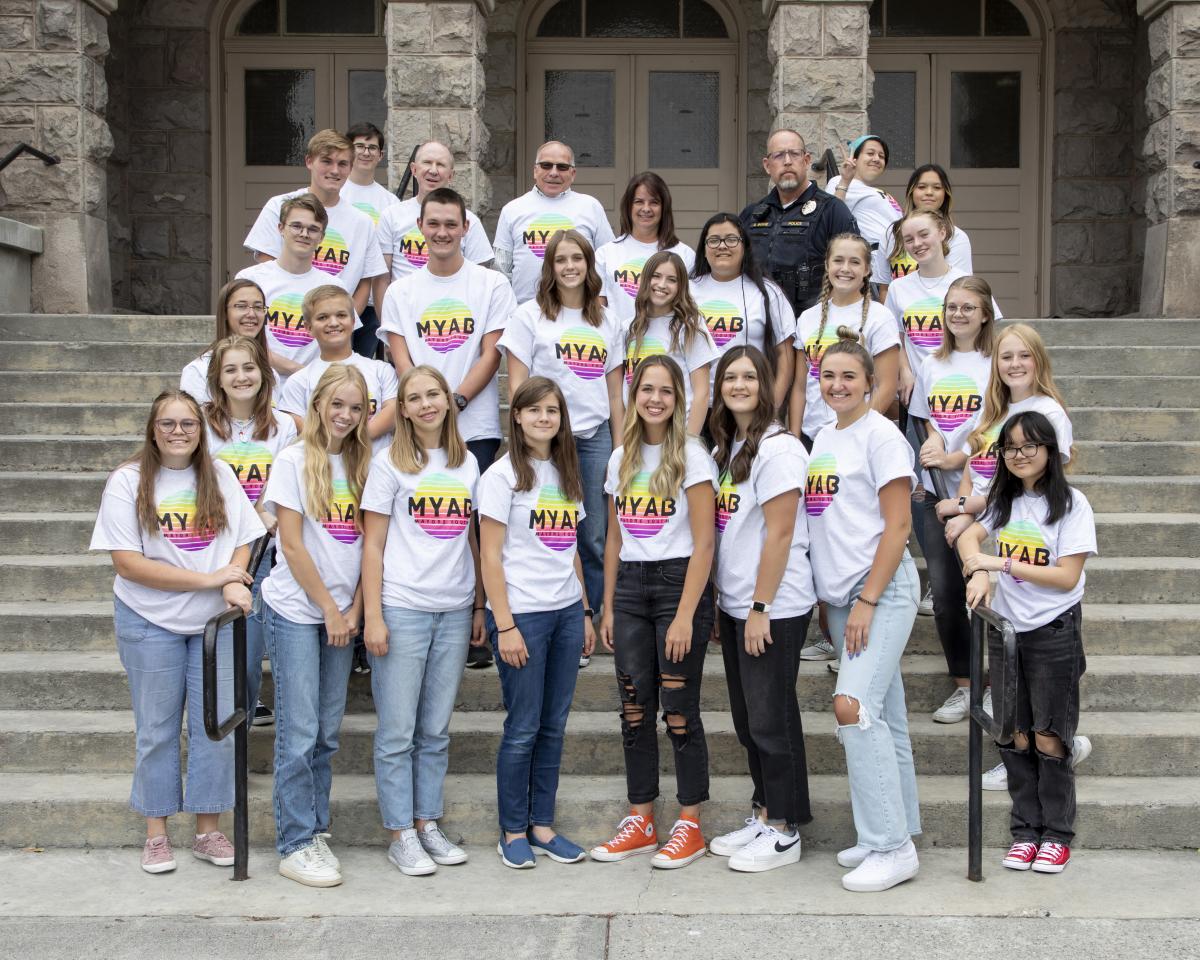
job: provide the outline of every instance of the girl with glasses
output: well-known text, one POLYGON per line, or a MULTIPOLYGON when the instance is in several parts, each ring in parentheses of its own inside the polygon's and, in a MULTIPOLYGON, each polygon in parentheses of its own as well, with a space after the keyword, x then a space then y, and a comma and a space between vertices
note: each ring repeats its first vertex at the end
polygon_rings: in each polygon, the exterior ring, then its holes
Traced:
MULTIPOLYGON (((255 341, 270 360, 270 354, 266 331, 266 303, 262 289, 253 280, 235 279, 222 287, 218 294, 215 309, 216 326, 213 344, 235 335, 247 337, 255 341)), ((214 347, 210 346, 205 352, 191 362, 182 370, 179 389, 190 394, 202 405, 211 399, 208 378, 214 347)), ((275 385, 273 377, 272 388, 274 393, 275 385)))

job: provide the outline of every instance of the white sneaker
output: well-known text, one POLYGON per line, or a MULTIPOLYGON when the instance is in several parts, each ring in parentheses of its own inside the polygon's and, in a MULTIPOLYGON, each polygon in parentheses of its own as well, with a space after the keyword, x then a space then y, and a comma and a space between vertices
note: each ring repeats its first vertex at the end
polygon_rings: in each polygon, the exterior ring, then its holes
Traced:
POLYGON ((1003 762, 996 765, 982 775, 982 789, 986 791, 1007 791, 1007 771, 1003 762))
POLYGON ((753 841, 764 830, 764 823, 756 816, 747 817, 743 827, 731 832, 715 837, 709 844, 709 852, 717 856, 729 857, 753 841))
POLYGON ((933 713, 932 718, 935 722, 944 723, 956 723, 967 719, 969 712, 969 687, 956 687, 954 691, 946 700, 943 705, 933 713))
POLYGON ((730 869, 741 872, 763 872, 782 866, 799 862, 801 855, 801 839, 798 830, 790 834, 786 834, 767 824, 763 824, 762 829, 756 837, 729 858, 730 869))
POLYGON ((829 639, 823 637, 810 645, 803 647, 800 653, 800 659, 807 661, 830 661, 838 659, 832 643, 829 639))
POLYGON ((991 687, 989 686, 985 688, 982 700, 982 708, 985 714, 990 718, 994 718, 991 687))
POLYGON ((579 669, 587 668, 590 664, 591 657, 589 655, 581 654, 578 663, 579 669))
POLYGON ((327 861, 320 851, 316 841, 282 859, 279 866, 279 874, 304 885, 315 887, 330 887, 342 884, 341 873, 327 861))
POLYGON ((436 822, 428 822, 418 833, 418 838, 421 846, 429 857, 438 865, 458 865, 466 862, 468 858, 467 853, 449 840, 441 830, 436 822))
POLYGON ((918 856, 914 845, 909 838, 901 848, 885 852, 870 851, 860 865, 842 877, 843 889, 853 892, 882 892, 917 875, 919 868, 918 856))
POLYGON ((826 666, 828 671, 836 675, 839 671, 840 663, 837 659, 833 661, 827 662, 826 666))
POLYGON ((321 855, 334 869, 340 871, 340 862, 338 858, 332 851, 328 843, 331 838, 331 834, 327 832, 314 834, 314 843, 316 844, 321 855))
POLYGON ((1072 739, 1072 748, 1070 762, 1071 769, 1075 769, 1085 760, 1089 757, 1092 752, 1093 747, 1089 737, 1078 735, 1072 739))
POLYGON ((919 603, 917 613, 921 616, 933 616, 934 612, 932 592, 932 588, 928 587, 919 603))
POLYGON ((400 839, 393 841, 388 848, 388 858, 405 876, 420 876, 432 874, 437 871, 437 865, 427 854, 414 828, 410 828, 401 831, 400 839))
POLYGON ((859 866, 866 858, 871 851, 867 848, 856 843, 853 847, 847 848, 839 851, 836 858, 839 865, 846 868, 853 868, 859 866))

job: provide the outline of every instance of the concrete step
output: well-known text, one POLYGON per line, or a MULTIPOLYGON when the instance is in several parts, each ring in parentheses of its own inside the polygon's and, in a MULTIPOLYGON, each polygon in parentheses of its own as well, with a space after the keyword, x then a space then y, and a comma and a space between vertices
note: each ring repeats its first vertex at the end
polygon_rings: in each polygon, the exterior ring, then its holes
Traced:
POLYGON ((214 316, 92 315, 0 314, 0 341, 79 341, 138 343, 158 342, 173 343, 182 339, 211 340, 215 329, 214 316))
POLYGON ((141 403, 147 409, 150 402, 161 390, 178 387, 180 375, 178 371, 136 373, 76 371, 48 371, 36 372, 0 371, 0 401, 33 403, 42 402, 57 403, 64 399, 82 401, 88 398, 102 398, 107 403, 141 403))
POLYGON ((1073 468, 1080 473, 1107 476, 1175 476, 1200 474, 1200 442, 1186 440, 1172 441, 1155 441, 1132 443, 1116 441, 1085 441, 1076 441, 1073 468))
POLYGON ((110 437, 34 435, 30 436, 11 436, 0 436, 0 471, 28 471, 52 473, 59 471, 79 472, 96 471, 102 479, 125 460, 136 452, 141 442, 141 435, 110 437))
MULTIPOLYGON (((75 651, 67 658, 57 651, 0 653, 0 704, 11 710, 128 710, 130 701, 125 673, 114 651, 75 651)), ((1181 712, 1195 709, 1200 702, 1200 658, 1190 656, 1090 656, 1081 685, 1082 710, 1112 711, 1181 712)), ((911 655, 904 657, 903 668, 907 702, 912 713, 932 713, 953 690, 942 655, 911 655)), ((598 658, 592 667, 579 672, 573 710, 615 713, 619 706, 616 680, 607 658, 598 658)), ((458 694, 458 709, 476 712, 503 710, 498 679, 494 670, 465 670, 458 694)), ((801 664, 797 687, 801 710, 826 711, 836 683, 824 662, 801 664)), ((701 696, 702 710, 728 711, 728 700, 720 654, 714 647, 706 658, 701 696)), ((369 678, 353 674, 349 680, 348 713, 373 712, 369 678)), ((268 663, 264 664, 263 699, 270 702, 274 692, 268 663)))
POLYGON ((1050 343, 1049 348, 1054 376, 1101 375, 1130 375, 1135 372, 1153 376, 1193 376, 1200 367, 1200 346, 1182 345, 1130 346, 1127 342, 1114 349, 1112 345, 1061 346, 1050 343))
MULTIPOLYGON (((132 773, 134 727, 131 713, 120 711, 0 711, 0 768, 4 774, 42 772, 132 773)), ((1088 776, 1200 776, 1200 713, 1090 713, 1083 715, 1079 730, 1093 741, 1093 752, 1082 771, 1088 776)), ((568 722, 562 773, 569 775, 615 775, 624 772, 619 720, 611 713, 574 712, 568 722)), ((505 717, 499 713, 458 712, 451 721, 450 769, 457 774, 485 774, 493 771, 505 717)), ((965 775, 967 771, 967 725, 935 724, 927 714, 913 714, 909 723, 918 775, 965 775)), ((845 774, 844 752, 833 731, 833 718, 828 711, 803 714, 807 768, 810 775, 845 774)), ((340 775, 373 773, 373 739, 378 720, 373 715, 351 714, 343 722, 334 769, 340 775)), ((703 718, 712 775, 736 776, 746 774, 746 756, 727 713, 707 713, 703 718)), ((273 766, 274 728, 262 727, 251 729, 250 771, 269 774, 273 766)), ((665 774, 673 773, 672 749, 660 723, 660 771, 665 774)), ((985 744, 985 762, 988 768, 1000 760, 993 744, 985 744)))
MULTIPOLYGON (((1089 318, 1083 319, 1053 318, 1022 321, 1034 326, 1048 344, 1064 346, 1118 346, 1125 349, 1132 340, 1142 345, 1177 346, 1200 346, 1200 325, 1193 319, 1133 318, 1089 318)), ((1003 332, 1003 322, 998 332, 1003 332)))
POLYGON ((72 341, 22 342, 5 343, 0 351, 0 370, 15 371, 115 371, 125 373, 179 370, 205 350, 210 342, 207 338, 189 340, 131 344, 127 343, 93 343, 72 341))
POLYGON ((1112 376, 1055 376, 1056 384, 1063 393, 1068 408, 1104 406, 1129 407, 1163 406, 1180 407, 1200 407, 1200 376, 1158 376, 1116 375, 1112 376))
MULTIPOLYGON (((1132 408, 1113 406, 1074 409, 1070 412, 1074 432, 1078 437, 1099 440, 1151 441, 1200 439, 1200 408, 1172 407, 1153 407, 1143 406, 1132 408)), ((62 418, 69 423, 69 414, 62 418)))
POLYGON ((0 513, 0 555, 40 554, 51 555, 76 554, 87 550, 96 518, 95 511, 86 512, 38 513, 0 513))
MULTIPOLYGON (((141 846, 145 838, 144 821, 128 809, 129 777, 124 774, 33 774, 9 774, 0 801, 0 847, 141 846)), ((1151 848, 1184 849, 1200 847, 1200 777, 1094 777, 1083 774, 1078 781, 1077 845, 1081 848, 1140 849, 1151 848)), ((588 847, 606 840, 628 808, 624 776, 567 776, 560 778, 555 825, 578 842, 588 847)), ((446 778, 444 827, 482 850, 493 849, 497 829, 495 776, 463 774, 446 778)), ((334 846, 382 845, 386 836, 381 826, 374 777, 342 775, 333 779, 331 812, 334 846)), ((924 846, 966 846, 967 790, 964 776, 918 777, 924 846)), ((845 777, 832 775, 809 778, 814 821, 802 829, 808 848, 835 849, 852 844, 855 838, 845 777)), ((746 815, 751 787, 748 776, 713 777, 704 816, 708 825, 738 825, 746 815)), ((250 843, 270 846, 275 838, 270 778, 258 774, 250 778, 250 843)), ((1003 792, 984 793, 984 843, 998 848, 1008 842, 1009 797, 1003 792)), ((170 818, 178 848, 185 850, 190 817, 170 818)), ((656 820, 669 825, 677 809, 673 798, 660 802, 656 820)), ((669 797, 673 786, 667 777, 661 784, 669 797)))

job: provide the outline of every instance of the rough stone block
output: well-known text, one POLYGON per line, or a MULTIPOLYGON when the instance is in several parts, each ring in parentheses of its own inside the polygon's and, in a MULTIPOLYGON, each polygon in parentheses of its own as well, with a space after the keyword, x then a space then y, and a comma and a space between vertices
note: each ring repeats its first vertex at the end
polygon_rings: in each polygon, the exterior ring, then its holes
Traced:
POLYGON ((780 62, 776 69, 778 112, 787 112, 811 110, 866 110, 865 62, 857 59, 812 59, 792 58, 780 62))
POLYGON ((389 55, 404 53, 423 53, 428 51, 431 37, 431 28, 427 5, 405 4, 387 4, 385 34, 388 44, 389 55))
POLYGON ((1200 56, 1200 7, 1194 4, 1176 5, 1172 10, 1175 51, 1175 55, 1182 57, 1195 57, 1200 56))
POLYGON ((94 163, 103 163, 111 156, 114 146, 114 140, 109 126, 103 117, 89 111, 83 111, 83 154, 85 158, 94 163))
POLYGON ((488 89, 497 88, 515 88, 517 56, 516 51, 516 37, 508 35, 488 37, 488 50, 484 59, 485 81, 488 89))
POLYGON ((1081 137, 1059 136, 1056 143, 1056 177, 1077 177, 1094 175, 1094 139, 1089 136, 1081 137))
POLYGON ((36 108, 34 104, 19 104, 0 106, 0 127, 13 126, 33 126, 36 122, 36 108))
POLYGON ((1129 213, 1130 189, 1128 181, 1096 180, 1060 180, 1054 184, 1052 220, 1088 220, 1107 217, 1127 217, 1129 213))
POLYGON ((136 46, 163 46, 166 41, 166 30, 159 28, 135 27, 129 31, 129 42, 136 46))
POLYGON ((180 30, 170 32, 166 50, 167 78, 169 82, 189 86, 207 86, 208 78, 208 35, 206 31, 198 30, 180 30))
POLYGON ((43 49, 79 49, 79 9, 84 5, 77 0, 39 0, 37 16, 37 30, 39 46, 43 49))
POLYGON ((1082 87, 1087 88, 1095 85, 1098 74, 1098 50, 1097 37, 1093 31, 1065 30, 1057 36, 1055 50, 1055 88, 1059 91, 1082 87))
POLYGON ((0 58, 0 104, 17 102, 26 103, 79 103, 81 95, 82 70, 86 61, 77 54, 49 53, 9 53, 0 58))
POLYGON ((5 12, 14 15, 33 15, 35 12, 35 4, 36 0, 6 0, 5 7, 5 12))
POLYGON ((47 107, 39 109, 39 131, 36 143, 45 151, 62 157, 79 157, 82 149, 80 123, 80 111, 78 107, 70 106, 47 107))
MULTIPOLYGON (((130 88, 163 86, 165 82, 165 49, 160 46, 150 46, 148 47, 134 47, 127 66, 127 83, 130 88)), ((146 94, 153 97, 157 94, 146 94)))
POLYGON ((391 107, 473 108, 477 91, 482 90, 481 66, 473 57, 449 56, 425 56, 406 58, 390 58, 388 91, 391 107))
POLYGON ((1110 316, 1128 312, 1132 298, 1132 267, 1110 265, 1104 266, 1064 265, 1054 269, 1052 277, 1052 293, 1055 314, 1065 316, 1110 316))
POLYGON ((0 175, 5 191, 15 209, 51 209, 58 211, 79 210, 82 196, 82 174, 78 160, 66 160, 57 165, 47 166, 35 158, 24 156, 15 160, 0 175))
POLYGON ((1093 223, 1059 223, 1053 227, 1053 238, 1052 259, 1055 264, 1074 264, 1091 263, 1093 259, 1093 223))
POLYGON ((863 4, 849 4, 844 6, 840 5, 825 5, 823 9, 824 16, 823 33, 823 52, 826 57, 855 56, 865 57, 867 52, 868 34, 868 7, 863 4))
POLYGON ((168 27, 205 28, 212 5, 211 0, 147 0, 140 9, 139 23, 145 26, 168 27))
POLYGON ((1056 132, 1060 135, 1069 134, 1113 134, 1128 131, 1132 125, 1130 98, 1115 98, 1110 93, 1092 89, 1061 91, 1055 95, 1056 132))
POLYGON ((389 114, 387 136, 389 143, 394 144, 396 153, 404 156, 393 156, 392 165, 399 170, 397 176, 403 176, 408 154, 412 147, 433 137, 433 121, 431 111, 427 109, 390 109, 389 114))
POLYGON ((86 58, 83 62, 83 102, 85 107, 99 113, 104 113, 108 103, 108 92, 107 79, 103 68, 94 61, 86 58))
POLYGON ((1170 159, 1163 162, 1178 163, 1191 163, 1200 159, 1200 111, 1178 111, 1170 117, 1173 147, 1170 159))
POLYGON ((1130 50, 1124 47, 1116 47, 1105 44, 1101 49, 1099 59, 1099 84, 1102 88, 1124 92, 1132 87, 1133 67, 1133 57, 1130 50))
POLYGON ((32 47, 34 39, 33 21, 30 17, 7 16, 0 16, 0 49, 7 50, 16 50, 32 47))
POLYGON ((1093 262, 1098 263, 1126 263, 1132 259, 1132 222, 1097 222, 1092 226, 1093 234, 1093 262))
POLYGON ((456 168, 462 160, 483 155, 487 148, 488 131, 475 110, 440 110, 433 113, 433 137, 447 145, 456 157, 456 168))
POLYGON ((1146 80, 1145 89, 1145 113, 1148 120, 1153 121, 1167 115, 1172 107, 1171 80, 1172 66, 1173 61, 1167 60, 1151 70, 1146 80))
POLYGON ((1160 169, 1166 166, 1170 161, 1170 143, 1172 119, 1169 115, 1149 124, 1145 131, 1142 144, 1141 159, 1153 169, 1160 169))
POLYGON ((141 312, 160 314, 183 314, 202 313, 210 310, 209 289, 211 270, 209 263, 191 262, 135 262, 132 274, 131 297, 133 308, 141 312))
POLYGON ((82 4, 81 41, 84 53, 90 57, 103 58, 108 54, 110 47, 107 18, 95 8, 87 4, 82 4))
MULTIPOLYGON (((822 134, 821 115, 810 111, 785 112, 781 111, 775 114, 775 119, 771 130, 788 129, 794 130, 800 134, 806 145, 815 145, 820 142, 822 134)), ((761 170, 766 149, 766 139, 759 143, 752 144, 748 164, 748 170, 761 170)))
POLYGON ((489 175, 498 174, 511 176, 515 173, 516 153, 515 135, 508 131, 498 134, 494 134, 489 137, 489 147, 483 159, 483 167, 489 175))
POLYGON ((169 258, 171 253, 170 238, 170 220, 165 217, 136 217, 133 224, 132 250, 134 257, 140 260, 164 260, 169 258))
POLYGON ((775 9, 768 31, 768 44, 769 58, 773 63, 788 57, 811 57, 820 55, 822 39, 821 8, 817 5, 797 4, 779 4, 775 9))
POLYGON ((515 131, 516 127, 515 98, 515 90, 498 90, 489 88, 486 92, 482 112, 483 121, 493 133, 504 131, 515 131))
POLYGON ((194 173, 207 173, 209 169, 210 154, 208 133, 191 131, 173 131, 168 138, 169 145, 168 154, 170 170, 177 173, 189 172, 194 173))
POLYGON ((1200 107, 1200 59, 1188 59, 1178 58, 1173 61, 1174 67, 1171 108, 1176 110, 1181 109, 1194 109, 1200 107))
POLYGON ((111 309, 112 300, 111 275, 105 222, 76 211, 72 213, 47 213, 38 220, 44 231, 45 248, 41 257, 35 258, 32 265, 33 310, 42 313, 76 313, 105 312, 111 309))
POLYGON ((425 4, 430 25, 431 37, 430 51, 437 53, 458 54, 473 54, 477 52, 476 23, 477 8, 473 2, 459 3, 441 3, 425 4))
POLYGON ((171 226, 174 239, 172 250, 175 258, 208 262, 211 257, 211 236, 210 232, 211 218, 206 217, 175 217, 171 219, 171 226))
POLYGON ((819 144, 809 145, 816 159, 817 150, 832 148, 836 156, 840 158, 840 154, 837 150, 837 144, 849 142, 868 130, 868 118, 864 111, 828 113, 823 115, 822 138, 819 144))
POLYGON ((765 133, 769 131, 773 119, 767 103, 766 91, 762 91, 761 95, 756 95, 756 91, 751 91, 748 101, 748 114, 747 127, 749 131, 754 132, 765 133))
POLYGON ((1131 177, 1135 170, 1135 162, 1131 142, 1124 138, 1098 137, 1095 143, 1095 174, 1100 177, 1131 177))
POLYGON ((131 179, 132 193, 130 207, 136 213, 170 213, 181 212, 208 215, 208 178, 198 174, 146 173, 131 179))
POLYGON ((1156 66, 1172 54, 1173 38, 1173 20, 1175 9, 1172 5, 1149 22, 1146 29, 1147 45, 1151 65, 1156 66))
POLYGON ((104 165, 85 161, 81 164, 83 175, 83 189, 82 206, 84 211, 101 220, 105 219, 107 215, 107 172, 104 165))
POLYGON ((162 130, 179 129, 195 129, 204 125, 207 114, 207 91, 168 89, 132 98, 130 124, 136 129, 162 130))
POLYGON ((1160 223, 1168 218, 1170 207, 1170 176, 1166 169, 1149 174, 1146 178, 1145 185, 1144 213, 1147 220, 1152 224, 1160 223))
POLYGON ((1168 170, 1171 180, 1171 201, 1169 212, 1173 218, 1200 216, 1200 172, 1189 165, 1175 165, 1168 170))
POLYGON ((1116 0, 1058 0, 1054 4, 1054 18, 1056 23, 1069 24, 1076 29, 1102 28, 1115 29, 1132 29, 1136 20, 1135 6, 1116 0))

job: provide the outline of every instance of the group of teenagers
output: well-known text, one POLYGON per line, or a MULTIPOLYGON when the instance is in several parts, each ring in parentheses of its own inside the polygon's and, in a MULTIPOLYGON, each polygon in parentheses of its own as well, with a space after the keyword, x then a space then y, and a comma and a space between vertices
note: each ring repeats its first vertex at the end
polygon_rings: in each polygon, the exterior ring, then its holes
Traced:
MULTIPOLYGON (((801 660, 827 660, 837 679, 831 707, 846 760, 856 843, 836 855, 847 891, 883 891, 916 875, 920 812, 900 662, 920 606, 919 574, 906 545, 915 532, 925 558, 936 626, 956 689, 934 720, 965 718, 970 607, 986 601, 1018 630, 1017 731, 988 778, 1012 797, 1012 841, 1004 866, 1058 873, 1069 862, 1075 815, 1074 767, 1091 746, 1077 734, 1085 558, 1097 551, 1091 507, 1065 478, 1072 430, 1039 333, 1021 322, 1002 327, 987 281, 970 274, 969 242, 950 217, 950 184, 940 167, 920 167, 879 240, 850 228, 826 238, 815 301, 807 307, 768 277, 754 232, 764 205, 709 218, 693 252, 675 237, 668 186, 652 172, 635 176, 620 203, 621 235, 599 248, 575 219, 517 228, 539 272, 525 295, 518 292, 521 261, 497 234, 491 268, 471 259, 467 237, 483 229, 450 187, 438 144, 414 161, 421 263, 383 285, 321 281, 279 296, 272 271, 294 277, 322 266, 332 215, 314 189, 270 201, 275 240, 247 243, 265 257, 219 292, 214 342, 151 407, 141 449, 108 479, 90 548, 112 552, 116 636, 133 698, 137 751, 130 805, 147 819, 142 868, 154 874, 176 868, 166 818, 183 810, 196 815, 195 858, 231 866, 234 850, 216 822, 233 804, 233 744, 204 737, 201 698, 203 625, 232 604, 247 613, 248 703, 257 702, 264 654, 271 660, 275 714, 273 807, 281 875, 314 887, 340 885, 329 793, 357 637, 365 649, 375 710, 374 771, 389 860, 405 875, 426 875, 469 856, 441 830, 451 719, 469 649, 494 655, 506 716, 496 762, 499 858, 509 868, 648 855, 654 868, 680 868, 711 852, 742 872, 766 871, 801 859, 800 827, 812 820, 797 682, 801 660), (629 810, 607 841, 587 849, 554 829, 560 762, 576 680, 598 642, 612 652, 629 810), (700 815, 711 785, 700 694, 712 642, 718 643, 732 718, 753 785, 745 825, 706 841, 700 815), (678 814, 668 832, 657 829, 659 714, 673 751, 678 814), (354 350, 373 296, 390 362, 354 350), (498 369, 507 360, 508 440, 502 454, 498 369), (182 782, 178 731, 187 715, 187 784, 182 782), (267 535, 274 545, 251 570, 251 544, 267 535)), ((886 165, 886 144, 872 135, 853 142, 821 203, 856 226, 840 196, 893 203, 869 184, 886 165)), ((777 208, 815 209, 800 136, 776 132, 764 160, 777 208)), ((307 165, 326 193, 365 152, 353 130, 344 147, 320 133, 307 165)), ((539 150, 533 195, 575 197, 570 149, 552 142, 539 150)), ((232 709, 232 634, 219 634, 219 711, 232 709)))

